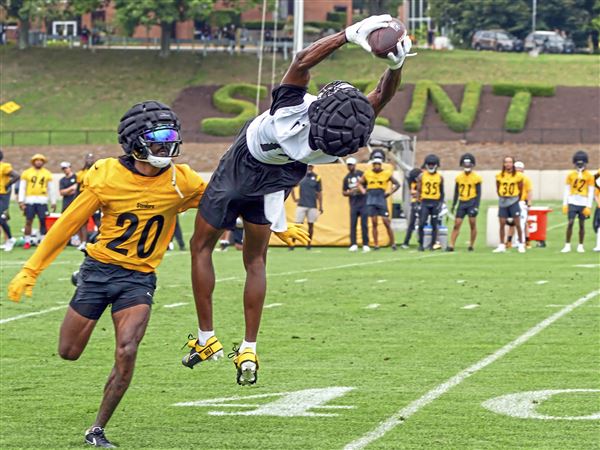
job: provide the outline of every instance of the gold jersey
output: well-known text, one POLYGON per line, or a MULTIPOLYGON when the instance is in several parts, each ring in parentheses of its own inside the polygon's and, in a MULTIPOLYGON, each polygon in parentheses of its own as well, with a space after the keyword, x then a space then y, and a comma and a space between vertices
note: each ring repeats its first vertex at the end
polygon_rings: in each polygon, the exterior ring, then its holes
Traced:
POLYGON ((442 184, 442 177, 439 172, 431 173, 425 171, 420 175, 421 179, 421 200, 441 200, 442 184))
POLYGON ((589 187, 594 185, 594 176, 588 170, 584 170, 581 172, 574 170, 567 175, 566 184, 570 186, 570 195, 587 196, 589 187))
POLYGON ((533 189, 532 181, 531 180, 528 176, 523 174, 523 189, 521 194, 520 201, 527 201, 529 192, 533 189))
POLYGON ((82 169, 76 172, 76 182, 78 183, 80 193, 83 189, 83 183, 85 176, 89 171, 89 167, 88 169, 82 169))
POLYGON ((459 201, 465 202, 473 199, 477 197, 477 185, 482 183, 482 177, 474 171, 468 173, 464 171, 455 177, 455 182, 458 187, 459 197, 459 201))
POLYGON ((30 167, 21 174, 21 180, 26 182, 26 187, 25 196, 48 196, 48 188, 49 184, 52 179, 52 173, 47 169, 43 167, 39 169, 34 167, 30 167))
POLYGON ((85 189, 73 202, 51 229, 38 249, 25 266, 39 273, 58 255, 71 235, 87 222, 88 218, 100 207, 103 214, 97 242, 86 245, 88 255, 101 262, 118 265, 124 268, 144 272, 154 272, 160 263, 170 241, 175 227, 177 213, 197 206, 205 189, 205 184, 201 177, 187 165, 175 164, 175 183, 184 198, 180 196, 172 183, 173 169, 169 168, 158 176, 148 177, 133 172, 116 158, 98 160, 86 175, 83 181, 85 189))
POLYGON ((10 182, 10 174, 13 170, 12 165, 8 163, 0 161, 0 195, 7 193, 6 185, 10 182))
POLYGON ((366 186, 367 190, 371 190, 380 189, 384 191, 386 190, 393 175, 392 170, 388 169, 384 169, 379 172, 376 172, 370 169, 365 171, 363 176, 367 184, 366 186))
POLYGON ((519 172, 512 173, 501 171, 496 176, 496 180, 499 184, 498 189, 498 193, 500 197, 512 197, 517 196, 521 197, 522 194, 519 186, 523 181, 523 174, 519 172))

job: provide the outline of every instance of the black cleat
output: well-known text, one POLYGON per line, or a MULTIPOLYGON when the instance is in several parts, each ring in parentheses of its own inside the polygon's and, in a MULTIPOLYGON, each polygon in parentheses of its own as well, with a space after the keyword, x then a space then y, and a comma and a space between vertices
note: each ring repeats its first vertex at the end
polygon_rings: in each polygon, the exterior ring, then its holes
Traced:
POLYGON ((454 248, 449 246, 447 247, 446 248, 446 252, 454 252, 454 248))
POLYGON ((420 252, 423 252, 424 251, 424 247, 420 245, 418 248, 419 253, 420 252))
POLYGON ((397 245, 395 244, 394 243, 391 247, 392 251, 397 251, 397 245))
POLYGON ((85 431, 85 443, 96 447, 107 448, 118 448, 110 442, 106 437, 104 433, 104 429, 101 427, 93 427, 85 431))
POLYGON ((468 246, 468 251, 471 252, 475 251, 474 250, 474 249, 471 245, 469 248, 468 246))

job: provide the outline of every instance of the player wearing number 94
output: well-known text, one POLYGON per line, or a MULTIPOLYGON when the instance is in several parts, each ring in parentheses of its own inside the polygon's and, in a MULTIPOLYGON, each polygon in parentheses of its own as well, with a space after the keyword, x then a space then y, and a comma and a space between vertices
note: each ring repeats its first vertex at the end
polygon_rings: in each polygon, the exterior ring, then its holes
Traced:
POLYGON ((174 231, 177 213, 197 206, 204 191, 205 183, 189 166, 173 163, 172 159, 180 154, 180 122, 169 107, 156 101, 148 101, 135 105, 122 117, 118 132, 125 155, 97 161, 83 179, 84 189, 51 229, 42 243, 9 285, 9 299, 19 301, 23 293, 30 296, 37 277, 64 248, 69 238, 77 232, 99 207, 103 215, 97 242, 87 245, 85 259, 79 271, 77 288, 60 329, 59 354, 63 359, 76 360, 81 355, 98 320, 108 305, 112 303, 112 314, 116 337, 115 363, 107 382, 99 412, 92 426, 85 434, 86 443, 100 447, 113 447, 104 435, 104 428, 128 387, 132 377, 138 347, 147 327, 156 281, 155 270, 160 263, 174 231))

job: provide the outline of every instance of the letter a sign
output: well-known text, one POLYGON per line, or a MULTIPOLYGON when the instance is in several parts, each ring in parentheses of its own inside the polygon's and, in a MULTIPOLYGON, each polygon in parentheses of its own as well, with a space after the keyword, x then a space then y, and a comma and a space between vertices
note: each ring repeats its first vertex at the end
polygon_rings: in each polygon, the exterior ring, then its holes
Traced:
POLYGON ((325 405, 330 401, 342 396, 353 389, 352 387, 332 387, 328 388, 309 389, 289 392, 230 397, 179 403, 172 406, 191 406, 212 408, 207 414, 212 415, 230 415, 296 417, 317 417, 335 416, 339 414, 328 412, 320 412, 324 410, 347 409, 355 408, 350 405, 325 405), (254 401, 255 399, 274 399, 266 404, 254 401))

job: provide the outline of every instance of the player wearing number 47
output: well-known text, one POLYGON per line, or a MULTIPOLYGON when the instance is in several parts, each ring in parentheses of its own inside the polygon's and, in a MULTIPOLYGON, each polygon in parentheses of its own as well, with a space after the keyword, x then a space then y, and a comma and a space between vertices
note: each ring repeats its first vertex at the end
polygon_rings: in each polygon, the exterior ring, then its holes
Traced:
POLYGON ((19 301, 23 293, 30 297, 38 276, 57 257, 70 239, 99 207, 103 214, 97 242, 86 246, 86 256, 77 276, 77 287, 61 327, 58 353, 65 360, 77 360, 82 353, 98 320, 108 305, 112 304, 112 315, 116 337, 115 363, 104 389, 104 394, 97 417, 85 434, 86 443, 100 447, 113 447, 104 434, 104 428, 129 386, 133 373, 138 347, 148 324, 156 283, 155 270, 160 263, 173 234, 177 213, 197 206, 205 188, 203 180, 187 165, 173 163, 172 158, 179 156, 181 142, 179 120, 169 107, 156 101, 148 101, 135 105, 124 115, 119 126, 119 140, 126 154, 118 158, 109 158, 97 161, 85 176, 81 193, 64 212, 48 233, 45 239, 8 286, 8 297, 14 301, 19 301))

